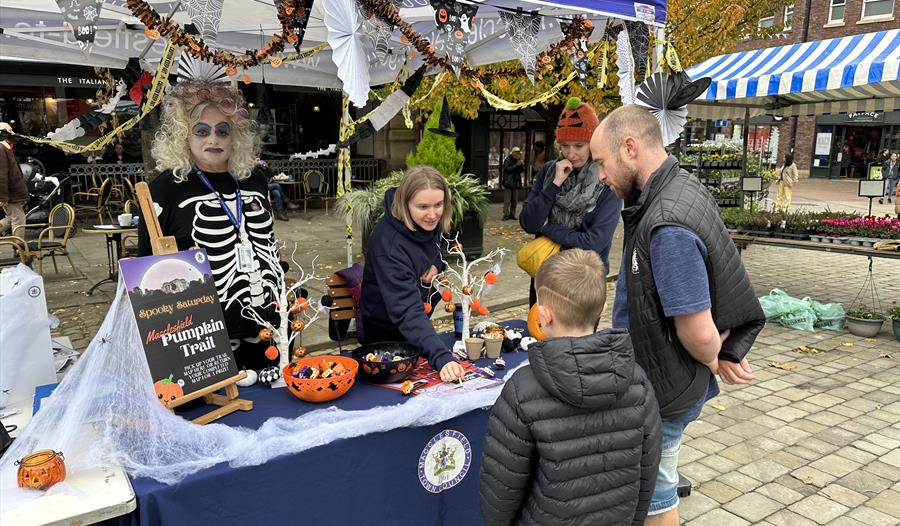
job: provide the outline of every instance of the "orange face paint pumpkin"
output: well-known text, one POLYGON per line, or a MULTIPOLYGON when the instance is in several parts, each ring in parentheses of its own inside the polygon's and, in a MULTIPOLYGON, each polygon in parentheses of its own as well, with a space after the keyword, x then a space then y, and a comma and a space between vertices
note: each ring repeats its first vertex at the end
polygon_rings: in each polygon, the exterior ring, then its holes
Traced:
POLYGON ((168 377, 154 383, 154 389, 159 400, 165 405, 167 405, 178 398, 183 397, 184 393, 182 387, 177 383, 173 381, 173 374, 168 377))

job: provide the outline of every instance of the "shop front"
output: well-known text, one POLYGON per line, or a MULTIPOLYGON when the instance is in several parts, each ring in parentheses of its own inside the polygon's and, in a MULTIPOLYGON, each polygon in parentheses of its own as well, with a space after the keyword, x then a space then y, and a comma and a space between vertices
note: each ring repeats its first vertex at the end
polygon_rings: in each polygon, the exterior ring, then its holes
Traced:
POLYGON ((900 150, 900 111, 870 111, 818 116, 815 123, 815 131, 813 135, 811 177, 826 178, 861 178, 867 176, 869 166, 878 162, 881 150, 888 149, 893 152, 900 150))

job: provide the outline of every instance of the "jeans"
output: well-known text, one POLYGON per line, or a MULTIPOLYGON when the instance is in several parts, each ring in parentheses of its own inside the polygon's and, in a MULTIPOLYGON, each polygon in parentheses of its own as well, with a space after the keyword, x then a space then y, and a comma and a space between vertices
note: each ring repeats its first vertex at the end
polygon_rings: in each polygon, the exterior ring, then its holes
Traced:
POLYGON ((272 204, 276 211, 283 211, 286 206, 289 202, 282 189, 278 183, 269 183, 268 188, 271 198, 272 204))
POLYGON ((886 186, 885 195, 890 198, 894 196, 900 178, 894 178, 892 179, 890 178, 886 180, 886 186))
POLYGON ((656 484, 652 495, 648 513, 650 516, 660 514, 677 508, 679 503, 677 488, 679 480, 678 467, 678 458, 681 446, 683 432, 686 426, 680 422, 663 421, 661 428, 661 455, 656 484))

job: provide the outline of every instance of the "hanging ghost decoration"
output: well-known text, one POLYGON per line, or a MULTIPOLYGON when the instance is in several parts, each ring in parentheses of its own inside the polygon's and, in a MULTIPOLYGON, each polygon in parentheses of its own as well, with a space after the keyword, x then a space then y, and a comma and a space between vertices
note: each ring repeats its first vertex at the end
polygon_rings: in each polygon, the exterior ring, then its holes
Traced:
POLYGON ((448 55, 454 71, 459 77, 465 53, 465 48, 467 37, 473 30, 473 25, 478 8, 478 5, 463 4, 448 0, 430 0, 434 13, 435 22, 438 28, 446 33, 446 38, 443 49, 448 55))
MULTIPOLYGON (((588 42, 594 28, 590 27, 582 34, 581 38, 575 40, 569 53, 569 59, 575 71, 582 86, 587 90, 587 78, 589 74, 588 49, 588 42)), ((560 21, 560 25, 564 34, 567 34, 571 26, 571 22, 560 21)))
POLYGON ((83 50, 89 47, 94 41, 96 30, 96 21, 99 17, 102 3, 102 0, 57 0, 58 5, 64 18, 65 23, 68 28, 73 31, 78 44, 83 50))
POLYGON ((518 55, 528 77, 533 85, 536 69, 535 61, 538 53, 537 35, 542 25, 542 17, 536 13, 531 13, 499 11, 500 17, 507 26, 511 45, 518 55))

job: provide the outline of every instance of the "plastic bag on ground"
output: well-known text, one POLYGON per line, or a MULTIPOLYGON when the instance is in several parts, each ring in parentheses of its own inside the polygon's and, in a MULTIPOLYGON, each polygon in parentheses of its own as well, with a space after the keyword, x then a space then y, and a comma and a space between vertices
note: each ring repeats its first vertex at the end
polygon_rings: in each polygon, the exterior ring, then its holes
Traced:
POLYGON ((813 332, 815 327, 823 328, 831 330, 842 330, 845 316, 843 308, 840 304, 822 304, 807 297, 800 299, 792 297, 783 291, 775 288, 768 295, 760 297, 759 301, 768 320, 775 321, 789 328, 813 332))

